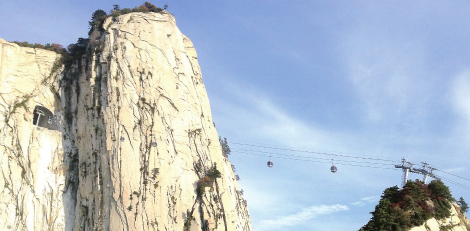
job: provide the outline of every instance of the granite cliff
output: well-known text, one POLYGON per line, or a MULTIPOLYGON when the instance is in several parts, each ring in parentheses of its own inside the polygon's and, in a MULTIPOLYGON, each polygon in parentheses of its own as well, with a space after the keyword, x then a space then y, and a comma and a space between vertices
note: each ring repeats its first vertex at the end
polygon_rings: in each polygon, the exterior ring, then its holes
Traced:
POLYGON ((246 201, 242 197, 229 160, 223 155, 210 110, 209 102, 192 42, 180 32, 172 15, 164 11, 160 13, 131 13, 105 19, 100 30, 91 31, 85 52, 67 65, 63 65, 57 53, 38 48, 26 48, 0 39, 0 221, 0 230, 241 230, 252 230, 246 201))

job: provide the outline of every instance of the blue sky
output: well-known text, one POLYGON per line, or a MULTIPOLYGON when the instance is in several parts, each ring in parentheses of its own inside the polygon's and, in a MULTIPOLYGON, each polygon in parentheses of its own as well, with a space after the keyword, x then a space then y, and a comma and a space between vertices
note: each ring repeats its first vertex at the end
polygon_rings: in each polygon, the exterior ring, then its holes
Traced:
MULTIPOLYGON (((180 1, 152 2, 158 6, 169 5, 168 11, 175 15, 179 29, 192 40, 197 51, 215 122, 220 135, 227 138, 232 151, 230 158, 241 178, 239 182, 249 206, 254 231, 273 230, 357 230, 366 223, 385 188, 400 184, 402 172, 393 168, 403 156, 417 164, 426 161, 438 169, 464 178, 438 172, 442 177, 464 185, 470 186, 470 98, 470 5, 465 1, 250 1, 180 1), (334 159, 339 170, 336 174, 329 173, 330 159, 334 159), (318 159, 290 160, 286 155, 304 156, 318 159), (384 162, 368 159, 349 158, 345 156, 392 160, 397 162, 384 162), (267 156, 272 156, 274 168, 266 168, 267 156), (253 144, 271 149, 244 145, 253 144), (310 151, 309 152, 289 151, 285 149, 310 151)), ((110 10, 115 3, 123 7, 133 7, 144 3, 139 1, 76 1, 64 0, 25 1, 1 0, 0 38, 41 43, 58 43, 67 45, 87 36, 89 19, 96 9, 110 10)), ((470 202, 470 191, 444 180, 456 198, 462 196, 470 202)), ((411 174, 412 179, 423 178, 419 175, 411 174)))

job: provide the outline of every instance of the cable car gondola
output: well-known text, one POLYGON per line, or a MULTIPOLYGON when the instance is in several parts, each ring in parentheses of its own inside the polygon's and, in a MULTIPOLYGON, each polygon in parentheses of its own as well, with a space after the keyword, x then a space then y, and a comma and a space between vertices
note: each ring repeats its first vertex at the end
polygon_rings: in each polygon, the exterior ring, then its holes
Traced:
POLYGON ((152 147, 157 147, 157 142, 154 140, 153 135, 154 134, 150 134, 150 140, 152 141, 151 144, 152 147))
POLYGON ((267 163, 267 166, 271 168, 272 166, 273 168, 273 162, 271 161, 271 157, 270 159, 267 163))
POLYGON ((332 173, 336 173, 337 172, 337 168, 334 164, 334 163, 332 158, 332 165, 330 169, 332 173))

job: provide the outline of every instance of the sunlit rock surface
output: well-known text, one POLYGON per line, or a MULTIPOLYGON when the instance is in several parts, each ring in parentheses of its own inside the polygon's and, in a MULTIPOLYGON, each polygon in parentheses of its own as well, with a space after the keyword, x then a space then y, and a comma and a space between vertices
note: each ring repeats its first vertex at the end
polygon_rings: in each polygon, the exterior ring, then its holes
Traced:
POLYGON ((470 228, 470 224, 468 219, 465 214, 460 212, 460 208, 455 202, 451 209, 451 217, 447 218, 443 220, 437 220, 433 218, 428 220, 421 226, 412 228, 410 231, 438 231, 442 230, 453 231, 466 231, 470 228))
POLYGON ((222 154, 217 132, 213 123, 208 99, 197 60, 196 52, 190 40, 180 32, 172 15, 167 13, 130 13, 114 19, 108 18, 104 24, 104 31, 94 31, 91 35, 87 51, 80 61, 69 67, 54 64, 59 57, 56 53, 39 49, 25 48, 0 40, 0 108, 0 155, 1 161, 0 190, 0 230, 252 230, 246 202, 242 197, 229 161, 222 154), (214 165, 222 174, 201 194, 196 190, 199 181, 214 165), (48 109, 52 114, 43 127, 34 115, 38 106, 48 109))

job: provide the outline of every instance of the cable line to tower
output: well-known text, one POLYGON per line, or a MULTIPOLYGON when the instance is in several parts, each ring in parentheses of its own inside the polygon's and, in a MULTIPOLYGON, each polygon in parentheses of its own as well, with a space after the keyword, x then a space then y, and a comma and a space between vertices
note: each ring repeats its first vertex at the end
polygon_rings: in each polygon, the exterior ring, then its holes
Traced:
MULTIPOLYGON (((396 160, 380 158, 378 157, 367 157, 367 155, 357 156, 359 155, 351 155, 341 154, 329 151, 319 151, 305 150, 294 148, 272 147, 274 146, 269 145, 265 145, 251 144, 242 142, 230 141, 231 144, 261 148, 276 150, 296 152, 323 155, 338 157, 352 158, 377 161, 382 161, 387 162, 394 163, 398 162, 396 160)), ((177 143, 187 143, 188 140, 184 139, 186 140, 180 141, 179 139, 175 139, 173 140, 177 143)), ((174 134, 171 136, 176 137, 180 137, 189 138, 189 136, 185 135, 180 135, 174 134)), ((219 140, 208 139, 202 139, 211 142, 219 142, 219 140)), ((158 131, 154 133, 166 134, 167 133, 159 132, 158 131)))
MULTIPOLYGON (((414 173, 423 174, 424 178, 423 183, 427 178, 428 175, 436 179, 446 181, 458 186, 466 190, 470 190, 470 186, 465 185, 437 175, 432 173, 432 171, 428 172, 423 169, 413 168, 413 164, 407 162, 403 158, 404 163, 408 163, 408 165, 396 165, 395 168, 387 168, 385 167, 371 166, 375 164, 385 165, 383 163, 379 163, 363 162, 353 161, 356 163, 363 163, 361 164, 351 164, 352 161, 346 160, 337 159, 336 163, 341 165, 358 167, 365 168, 383 169, 390 170, 397 170, 398 166, 408 166, 404 168, 409 169, 408 173, 414 173), (373 164, 371 165, 364 165, 365 164, 373 164)), ((254 150, 245 150, 241 149, 239 150, 235 150, 236 153, 256 156, 269 157, 271 165, 268 164, 268 166, 272 167, 272 163, 271 158, 275 155, 280 155, 275 157, 278 159, 282 159, 300 161, 306 162, 325 163, 329 163, 329 159, 300 156, 284 154, 254 150), (259 152, 268 154, 272 155, 257 154, 252 152, 259 152)), ((408 179, 408 178, 407 174, 403 181, 403 187, 408 179)), ((435 170, 437 170, 424 163, 423 167, 427 167, 435 170)))
MULTIPOLYGON (((289 154, 285 154, 272 152, 256 150, 242 149, 232 149, 232 151, 238 152, 242 152, 246 154, 250 154, 247 152, 253 152, 270 154, 280 156, 294 157, 299 158, 303 158, 307 160, 309 159, 322 160, 328 161, 332 160, 329 158, 325 158, 306 156, 302 156, 289 154)), ((352 160, 351 160, 335 159, 340 161, 341 164, 341 161, 364 164, 384 165, 390 166, 390 164, 386 163, 368 162, 352 160)))
MULTIPOLYGON (((336 161, 336 164, 339 164, 349 166, 361 167, 368 168, 383 169, 392 170, 396 170, 395 168, 391 168, 379 167, 367 165, 351 164, 343 162, 340 162, 336 161)), ((309 162, 322 163, 331 163, 331 159, 328 160, 330 161, 318 161, 307 159, 300 159, 288 157, 283 157, 281 156, 276 158, 281 159, 292 160, 309 162)), ((237 153, 249 155, 267 157, 273 157, 269 155, 257 154, 253 153, 237 152, 237 153)))
POLYGON ((463 177, 462 177, 458 175, 447 172, 442 170, 437 169, 435 170, 449 175, 450 175, 460 178, 467 181, 470 181, 470 179, 463 177))
POLYGON ((443 180, 444 180, 460 187, 470 191, 470 186, 464 185, 454 181, 444 178, 443 178, 439 176, 440 179, 443 180))
POLYGON ((364 157, 348 155, 339 154, 324 152, 312 151, 296 149, 284 148, 279 148, 267 146, 250 144, 247 144, 235 142, 231 142, 231 143, 240 145, 256 147, 270 149, 288 151, 299 152, 315 154, 319 154, 332 156, 341 157, 355 158, 362 159, 375 160, 379 161, 396 162, 395 160, 385 159, 378 158, 364 157))

